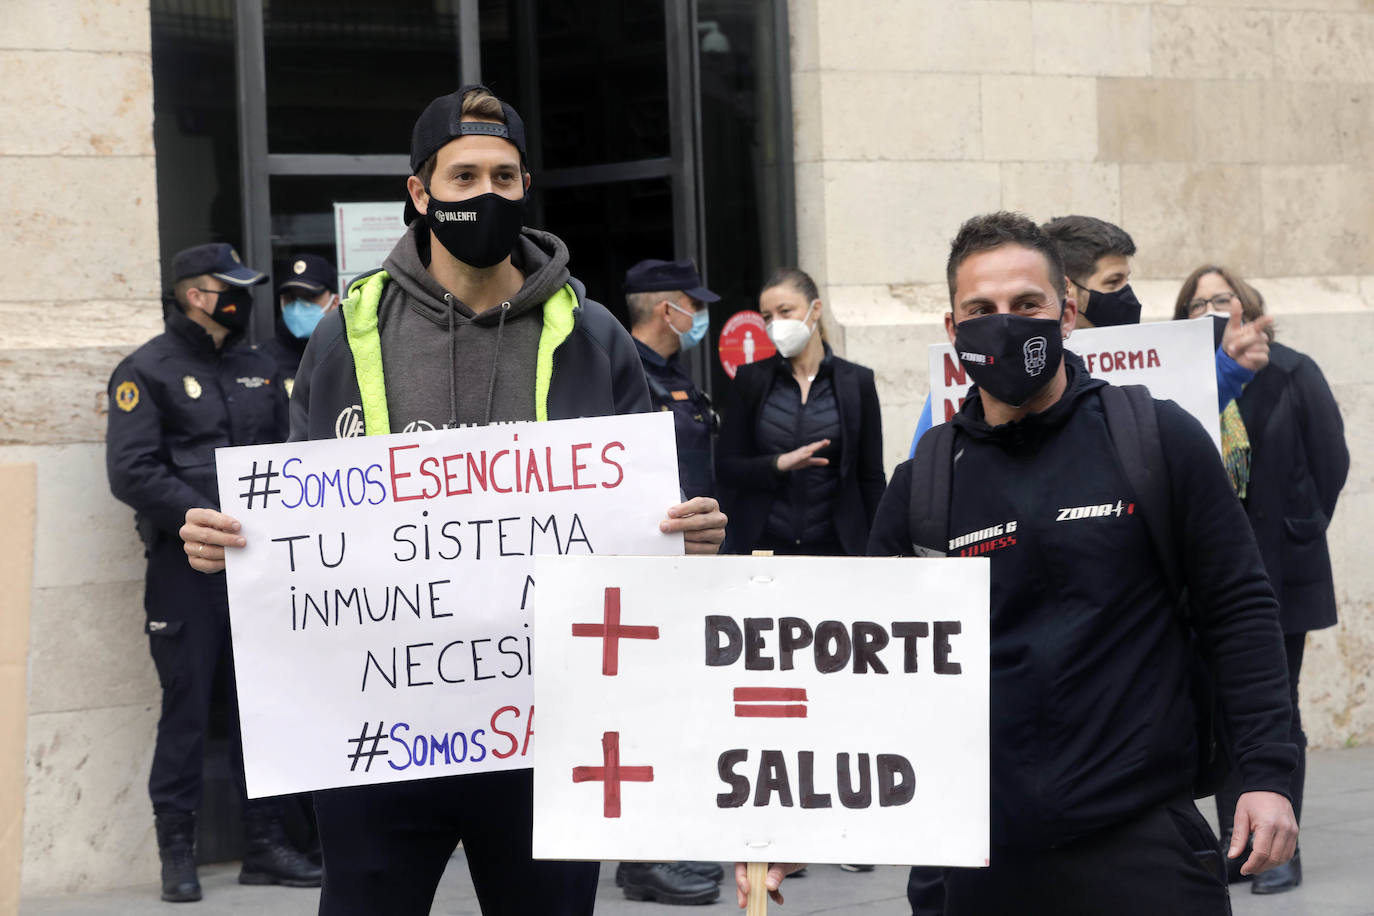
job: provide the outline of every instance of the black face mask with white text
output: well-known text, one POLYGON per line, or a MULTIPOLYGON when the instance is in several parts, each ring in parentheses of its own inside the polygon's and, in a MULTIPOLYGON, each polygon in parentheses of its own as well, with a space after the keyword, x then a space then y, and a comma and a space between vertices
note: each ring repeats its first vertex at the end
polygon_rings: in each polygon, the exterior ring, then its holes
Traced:
POLYGON ((1042 319, 1006 314, 995 314, 964 320, 956 325, 954 345, 958 357, 979 389, 1002 403, 1012 407, 1023 406, 1051 382, 1062 360, 1063 349, 1059 318, 1042 319))
POLYGON ((457 202, 443 201, 430 196, 425 218, 428 226, 441 245, 456 259, 472 267, 483 268, 494 266, 511 254, 523 224, 526 206, 526 196, 514 201, 493 191, 457 202))

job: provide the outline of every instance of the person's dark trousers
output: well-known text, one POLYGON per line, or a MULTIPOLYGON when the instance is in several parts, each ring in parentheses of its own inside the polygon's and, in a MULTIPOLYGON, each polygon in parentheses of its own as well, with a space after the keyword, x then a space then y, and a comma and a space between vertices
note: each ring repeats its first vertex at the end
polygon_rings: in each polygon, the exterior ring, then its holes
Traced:
POLYGON ((536 861, 531 858, 532 822, 532 771, 526 769, 320 791, 316 793, 316 809, 324 857, 324 879, 319 916, 422 916, 429 913, 436 887, 460 838, 483 916, 591 916, 595 902, 599 863, 536 861))
MULTIPOLYGON (((1302 728, 1298 702, 1298 684, 1304 653, 1306 632, 1284 635, 1287 662, 1291 713, 1289 741, 1295 744, 1298 750, 1298 763, 1289 787, 1296 821, 1301 824, 1305 777, 1307 739, 1302 728)), ((1219 828, 1223 839, 1230 837, 1240 786, 1233 770, 1231 775, 1215 796, 1219 828)))
POLYGON ((944 868, 928 866, 913 866, 909 875, 907 892, 908 900, 912 908, 912 916, 942 916, 944 909, 944 868))
POLYGON ((984 916, 1001 913, 1034 916, 1229 916, 1231 910, 1216 838, 1190 798, 1152 808, 1124 823, 1048 850, 993 846, 988 869, 947 868, 944 916, 984 916))
POLYGON ((234 682, 227 595, 224 574, 205 575, 190 568, 180 540, 161 533, 149 551, 145 590, 146 632, 162 690, 162 702, 148 790, 155 812, 198 813, 201 801, 203 755, 210 723, 212 695, 222 665, 229 684, 230 720, 230 767, 244 810, 273 816, 279 808, 275 799, 246 799, 234 682))

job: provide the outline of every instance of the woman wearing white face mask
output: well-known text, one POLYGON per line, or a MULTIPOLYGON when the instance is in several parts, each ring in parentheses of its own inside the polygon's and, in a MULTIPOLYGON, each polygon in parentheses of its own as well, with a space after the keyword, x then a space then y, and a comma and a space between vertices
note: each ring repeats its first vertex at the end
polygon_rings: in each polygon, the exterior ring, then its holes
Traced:
MULTIPOLYGON (((1221 341, 1245 331, 1269 340, 1258 372, 1241 367, 1232 386, 1220 395, 1223 460, 1234 489, 1242 501, 1280 607, 1280 620, 1288 659, 1287 672, 1292 709, 1290 739, 1299 749, 1299 765, 1290 784, 1294 813, 1301 822, 1306 744, 1298 708, 1298 686, 1307 632, 1336 624, 1337 610, 1326 530, 1350 467, 1341 414, 1321 371, 1309 357, 1273 341, 1272 319, 1264 315, 1264 299, 1255 288, 1224 267, 1209 265, 1198 268, 1185 280, 1176 301, 1174 319, 1212 317, 1215 342, 1233 356, 1221 341)), ((1251 891, 1258 894, 1282 893, 1299 885, 1303 879, 1299 852, 1287 863, 1254 876, 1251 891)), ((1223 849, 1229 842, 1239 784, 1234 778, 1222 787, 1216 798, 1223 849)), ((1231 881, 1241 880, 1238 867, 1244 856, 1231 860, 1231 881)))
POLYGON ((724 550, 741 553, 764 548, 783 554, 830 555, 863 555, 874 513, 886 483, 882 465, 881 421, 873 371, 833 355, 822 330, 823 305, 813 279, 796 268, 777 271, 762 288, 759 307, 778 353, 766 360, 739 367, 718 442, 716 466, 723 507, 731 519, 724 550))

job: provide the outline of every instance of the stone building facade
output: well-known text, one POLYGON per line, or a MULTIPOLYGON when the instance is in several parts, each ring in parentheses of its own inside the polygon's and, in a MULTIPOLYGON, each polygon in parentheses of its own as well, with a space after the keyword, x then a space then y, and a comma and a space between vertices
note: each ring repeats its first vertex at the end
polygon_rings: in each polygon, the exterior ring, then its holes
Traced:
MULTIPOLYGON (((926 389, 924 347, 942 338, 947 242, 964 217, 995 208, 1020 209, 1038 219, 1079 211, 1127 227, 1139 245, 1136 285, 1149 319, 1166 318, 1180 278, 1202 261, 1226 262, 1261 288, 1278 320, 1279 339, 1316 358, 1344 411, 1353 469, 1330 533, 1343 621, 1312 636, 1304 669, 1304 719, 1314 744, 1329 747, 1374 739, 1374 575, 1358 525, 1374 508, 1374 59, 1374 11, 1366 0, 1202 0, 1158 3, 1015 0, 790 0, 795 182, 800 264, 820 280, 846 356, 876 368, 883 405, 889 471, 903 456, 926 389)), ((5 635, 27 633, 27 650, 0 656, 0 730, 24 736, 24 761, 0 764, 0 798, 23 797, 22 823, 0 810, 0 912, 15 912, 19 873, 24 894, 72 891, 155 881, 156 854, 145 788, 159 693, 142 632, 142 559, 129 511, 110 497, 103 464, 106 378, 118 359, 161 329, 148 0, 10 0, 0 15, 0 256, 9 273, 0 297, 0 463, 7 518, 32 557, 32 584, 7 599, 5 635), (36 501, 36 522, 25 523, 24 492, 36 501)))

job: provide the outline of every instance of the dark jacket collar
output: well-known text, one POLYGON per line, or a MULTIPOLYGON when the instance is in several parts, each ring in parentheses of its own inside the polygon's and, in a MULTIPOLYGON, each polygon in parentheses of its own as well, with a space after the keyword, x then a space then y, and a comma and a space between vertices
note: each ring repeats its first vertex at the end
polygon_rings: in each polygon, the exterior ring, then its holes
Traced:
POLYGON ((174 296, 165 296, 163 300, 164 321, 167 332, 181 340, 195 352, 211 356, 237 342, 242 335, 233 331, 226 337, 221 348, 216 348, 213 338, 205 328, 188 317, 174 296))

